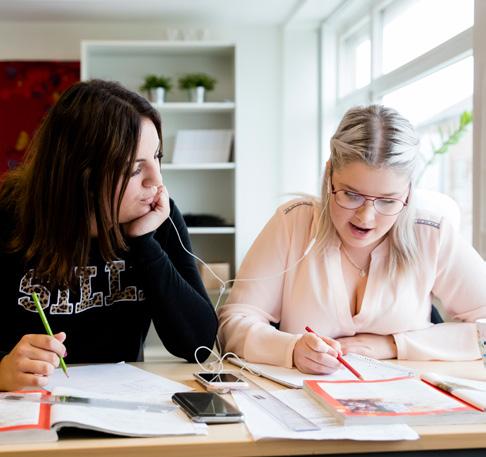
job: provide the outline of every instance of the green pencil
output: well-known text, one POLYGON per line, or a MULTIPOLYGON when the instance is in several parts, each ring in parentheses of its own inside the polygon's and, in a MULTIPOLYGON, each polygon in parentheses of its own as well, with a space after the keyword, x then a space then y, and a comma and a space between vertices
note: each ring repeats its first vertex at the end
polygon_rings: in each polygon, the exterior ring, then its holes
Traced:
MULTIPOLYGON (((37 294, 33 291, 32 295, 36 308, 47 333, 49 336, 53 336, 53 333, 48 322, 44 312, 40 304, 37 294)), ((63 371, 68 378, 67 368, 65 363, 63 357, 60 357, 60 365, 63 371)))

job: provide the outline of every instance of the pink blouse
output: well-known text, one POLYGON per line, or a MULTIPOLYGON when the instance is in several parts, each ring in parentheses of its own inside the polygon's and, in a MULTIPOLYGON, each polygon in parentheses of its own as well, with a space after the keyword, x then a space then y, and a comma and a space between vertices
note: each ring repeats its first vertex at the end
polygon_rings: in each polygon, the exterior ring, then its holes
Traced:
POLYGON ((427 360, 472 360, 480 357, 477 341, 474 319, 486 317, 486 264, 477 252, 440 216, 421 212, 417 214, 416 231, 422 262, 417 270, 397 283, 389 281, 387 270, 388 238, 372 251, 367 283, 360 311, 352 316, 341 264, 340 242, 337 238, 332 246, 321 252, 315 245, 306 257, 298 263, 315 234, 319 211, 311 201, 295 200, 279 208, 252 245, 239 271, 238 278, 259 278, 255 281, 236 282, 226 303, 219 311, 220 337, 225 351, 232 351, 249 361, 292 367, 293 347, 308 325, 320 334, 334 338, 365 333, 393 335, 397 346, 399 359, 427 360), (430 322, 432 296, 439 298, 443 308, 454 321, 435 325, 430 322), (269 323, 280 324, 278 330, 269 323), (288 272, 279 274, 289 268, 288 272))

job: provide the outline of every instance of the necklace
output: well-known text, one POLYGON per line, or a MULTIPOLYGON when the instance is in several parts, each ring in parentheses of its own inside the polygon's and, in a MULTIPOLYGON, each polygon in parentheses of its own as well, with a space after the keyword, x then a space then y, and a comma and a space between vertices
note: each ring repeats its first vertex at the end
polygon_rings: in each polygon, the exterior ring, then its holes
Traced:
POLYGON ((346 250, 342 244, 341 247, 341 248, 346 257, 353 267, 354 267, 359 270, 359 276, 362 278, 366 276, 368 267, 369 266, 361 267, 355 263, 346 250))

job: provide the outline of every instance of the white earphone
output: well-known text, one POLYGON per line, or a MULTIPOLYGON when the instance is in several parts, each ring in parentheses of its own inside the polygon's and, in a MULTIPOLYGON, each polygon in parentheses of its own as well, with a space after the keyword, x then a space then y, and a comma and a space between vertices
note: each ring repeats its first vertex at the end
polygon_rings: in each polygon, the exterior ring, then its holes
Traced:
MULTIPOLYGON (((237 282, 262 281, 276 278, 295 268, 312 250, 317 240, 316 235, 311 239, 303 254, 294 264, 282 271, 273 275, 258 277, 260 278, 234 278, 230 280, 224 281, 213 271, 209 265, 200 258, 191 252, 185 247, 175 224, 170 216, 168 217, 175 231, 181 246, 185 252, 203 264, 213 276, 216 279, 221 283, 218 299, 215 305, 215 310, 218 309, 221 299, 227 287, 230 283, 237 282)), ((196 361, 203 371, 220 372, 223 368, 223 360, 229 356, 238 357, 235 353, 228 353, 218 356, 212 349, 205 346, 201 346, 196 349, 194 355, 196 361), (201 349, 206 349, 212 354, 216 356, 217 360, 211 363, 209 369, 204 366, 197 358, 197 352, 201 349), (218 367, 215 371, 213 367, 215 363, 218 367)), ((324 211, 325 210, 321 210, 317 224, 317 231, 324 211)), ((221 347, 217 336, 217 347, 219 351, 221 347)), ((243 368, 245 368, 251 372, 251 370, 243 363, 243 368)))

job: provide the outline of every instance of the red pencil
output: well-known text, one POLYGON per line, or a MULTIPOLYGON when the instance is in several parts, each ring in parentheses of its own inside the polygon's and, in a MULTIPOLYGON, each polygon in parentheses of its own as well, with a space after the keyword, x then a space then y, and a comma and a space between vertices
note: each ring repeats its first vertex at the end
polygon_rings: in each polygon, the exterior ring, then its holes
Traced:
MULTIPOLYGON (((355 369, 345 360, 338 353, 337 357, 338 361, 346 368, 355 376, 360 380, 364 380, 364 379, 360 373, 355 369)), ((320 337, 317 333, 312 330, 309 326, 306 326, 305 329, 307 332, 312 333, 320 337)))

